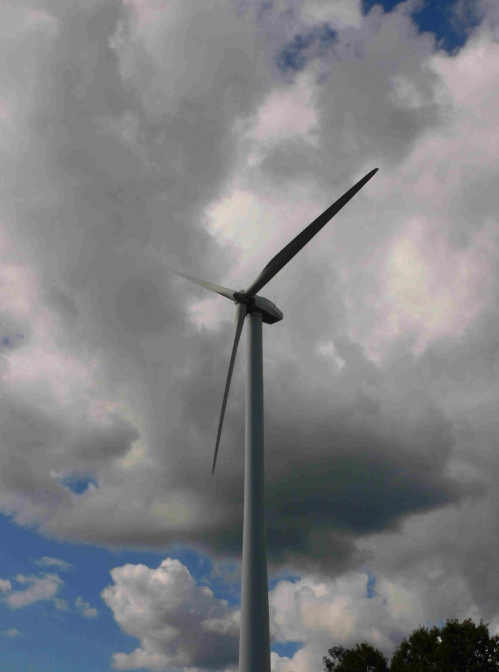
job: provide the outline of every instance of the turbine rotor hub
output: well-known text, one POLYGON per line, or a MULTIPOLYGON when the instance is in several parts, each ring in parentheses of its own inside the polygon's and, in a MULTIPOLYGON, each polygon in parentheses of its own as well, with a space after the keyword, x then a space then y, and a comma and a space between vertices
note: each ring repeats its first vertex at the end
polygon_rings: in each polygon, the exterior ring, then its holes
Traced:
POLYGON ((243 291, 239 292, 234 292, 234 300, 238 303, 246 305, 248 313, 260 312, 262 315, 262 321, 269 324, 275 323, 283 319, 283 313, 275 304, 266 298, 258 295, 250 296, 243 291))

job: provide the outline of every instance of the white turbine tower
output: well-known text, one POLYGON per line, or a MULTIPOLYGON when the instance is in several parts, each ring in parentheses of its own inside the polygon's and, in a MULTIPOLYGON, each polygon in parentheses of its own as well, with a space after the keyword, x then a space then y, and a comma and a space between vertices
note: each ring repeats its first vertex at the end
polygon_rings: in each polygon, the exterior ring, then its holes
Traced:
POLYGON ((248 318, 246 403, 245 408, 244 495, 240 639, 239 648, 239 672, 270 672, 270 656, 268 590, 264 521, 263 381, 262 348, 262 322, 272 324, 284 318, 282 312, 269 300, 257 294, 379 170, 374 168, 301 232, 276 255, 272 258, 248 289, 239 292, 177 272, 181 276, 233 301, 237 308, 236 330, 230 359, 220 415, 212 467, 214 474, 227 401, 237 349, 245 318, 248 318))

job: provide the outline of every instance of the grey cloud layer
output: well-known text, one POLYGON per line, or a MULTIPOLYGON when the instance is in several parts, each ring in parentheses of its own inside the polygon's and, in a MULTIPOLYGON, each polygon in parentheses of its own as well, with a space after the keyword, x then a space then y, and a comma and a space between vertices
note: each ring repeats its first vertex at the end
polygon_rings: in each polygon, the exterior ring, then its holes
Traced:
POLYGON ((494 555, 484 540, 493 538, 498 502, 487 492, 496 473, 497 325, 497 171, 494 144, 497 114, 481 112, 480 101, 497 110, 490 84, 499 61, 493 30, 485 20, 460 55, 436 54, 433 41, 413 28, 406 5, 386 16, 376 9, 356 26, 340 28, 330 52, 312 55, 303 74, 279 74, 275 60, 287 41, 304 26, 301 3, 289 3, 282 23, 278 9, 213 2, 208 13, 193 2, 51 3, 34 11, 27 3, 3 4, 1 25, 10 26, 0 62, 18 61, 0 73, 0 121, 10 132, 2 136, 2 192, 0 246, 3 350, 0 473, 1 510, 52 535, 106 545, 165 548, 170 543, 190 544, 219 556, 239 557, 242 490, 242 374, 236 374, 216 479, 209 479, 209 464, 233 325, 226 321, 198 327, 190 310, 204 295, 167 274, 166 263, 221 283, 229 275, 244 283, 239 268, 256 273, 280 245, 311 219, 367 169, 380 165, 380 173, 327 231, 269 285, 268 293, 286 313, 284 322, 265 332, 269 554, 272 566, 332 573, 372 563, 385 540, 390 553, 379 552, 380 566, 403 572, 405 523, 434 514, 432 532, 422 545, 468 579, 479 604, 491 614, 494 606, 479 585, 490 585, 494 555), (253 130, 270 94, 289 95, 299 111, 299 96, 292 95, 302 76, 315 120, 312 131, 283 136, 278 111, 262 132, 253 130), (242 208, 220 235, 210 224, 209 208, 237 189, 248 194, 264 213, 261 226, 242 208), (72 474, 96 481, 80 496, 64 487, 64 477, 72 474), (457 561, 451 540, 457 529, 452 511, 462 509, 467 532, 459 537, 457 561), (469 556, 478 547, 486 565, 481 576, 469 556), (257 239, 246 259, 241 249, 252 234, 257 239), (447 545, 441 539, 447 513, 451 524, 447 545), (479 531, 472 526, 476 514, 483 523, 479 531))

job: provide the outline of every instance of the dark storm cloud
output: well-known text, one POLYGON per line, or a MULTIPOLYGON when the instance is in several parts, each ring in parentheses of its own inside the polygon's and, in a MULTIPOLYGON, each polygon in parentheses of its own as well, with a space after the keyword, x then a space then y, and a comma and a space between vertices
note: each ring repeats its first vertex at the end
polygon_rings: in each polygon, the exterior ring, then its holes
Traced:
MULTIPOLYGON (((312 272, 308 286, 290 293, 286 324, 263 330, 267 352, 273 353, 266 358, 266 456, 268 543, 271 562, 332 571, 366 560, 355 548, 355 538, 389 529, 397 530, 406 516, 445 507, 483 492, 484 482, 476 479, 456 480, 447 473, 447 463, 455 448, 454 424, 426 390, 427 380, 416 359, 397 359, 382 369, 372 364, 344 334, 344 313, 339 295, 328 326, 314 326, 314 309, 305 295, 320 296, 325 279, 312 272), (340 372, 319 353, 310 353, 310 344, 319 342, 325 333, 332 335, 344 364, 340 372), (278 354, 279 343, 294 353, 292 358, 278 354)), ((216 481, 207 480, 233 326, 225 323, 222 343, 205 332, 203 350, 196 349, 187 377, 175 388, 182 399, 184 423, 174 437, 181 449, 173 469, 182 483, 190 483, 193 491, 207 491, 216 496, 217 512, 207 535, 197 530, 198 539, 204 544, 238 556, 241 540, 239 527, 242 514, 242 454, 244 339, 240 351, 225 424, 216 481)))
MULTIPOLYGON (((266 434, 267 513, 270 558, 278 562, 290 555, 295 563, 304 562, 330 570, 349 563, 357 554, 350 540, 362 535, 397 527, 407 514, 421 513, 457 502, 464 496, 481 493, 480 483, 461 484, 446 474, 446 464, 454 445, 451 422, 419 392, 398 399, 396 389, 387 390, 387 372, 380 390, 357 379, 358 390, 353 389, 350 398, 341 397, 337 390, 353 384, 344 382, 355 375, 355 370, 346 365, 341 376, 334 376, 329 389, 318 379, 307 378, 305 371, 288 362, 286 374, 282 370, 277 383, 267 379, 266 398, 267 407, 266 434), (333 528, 344 541, 338 545, 336 535, 329 535, 333 528), (343 558, 341 550, 346 545, 350 552, 343 558)), ((226 463, 238 458, 237 454, 224 456, 221 470, 233 469, 226 463)), ((235 491, 226 502, 227 508, 234 505, 235 491)))

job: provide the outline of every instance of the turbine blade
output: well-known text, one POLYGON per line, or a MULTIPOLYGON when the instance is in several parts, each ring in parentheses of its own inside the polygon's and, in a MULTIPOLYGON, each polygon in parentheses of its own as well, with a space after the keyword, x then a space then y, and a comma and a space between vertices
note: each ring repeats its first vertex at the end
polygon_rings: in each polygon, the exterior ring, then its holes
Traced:
POLYGON ((211 291, 219 294, 234 301, 234 297, 235 291, 213 283, 206 281, 201 280, 173 269, 168 268, 171 272, 183 278, 188 280, 193 283, 203 287, 211 291))
POLYGON ((378 169, 376 168, 368 173, 320 215, 292 240, 277 254, 268 263, 254 282, 245 292, 248 296, 253 296, 259 292, 261 288, 271 280, 319 231, 325 224, 329 222, 332 218, 374 175, 378 169))
POLYGON ((236 330, 231 354, 226 382, 218 426, 217 435, 211 473, 214 474, 221 435, 224 417, 228 396, 238 345, 246 313, 246 306, 243 304, 238 304, 237 309, 238 310, 237 317, 236 330))

